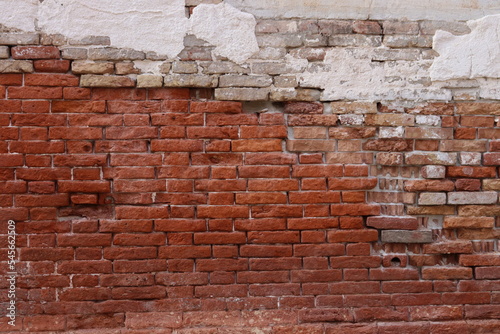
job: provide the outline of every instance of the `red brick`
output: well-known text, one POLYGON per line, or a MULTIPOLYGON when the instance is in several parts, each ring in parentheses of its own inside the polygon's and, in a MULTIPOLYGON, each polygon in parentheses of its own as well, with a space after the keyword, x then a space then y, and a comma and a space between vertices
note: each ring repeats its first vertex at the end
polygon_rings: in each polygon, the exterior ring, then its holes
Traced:
POLYGON ((106 110, 106 106, 105 102, 101 101, 52 101, 52 112, 57 113, 104 113, 106 110))
POLYGON ((414 217, 396 217, 385 216, 381 217, 367 217, 367 226, 373 227, 379 229, 393 229, 416 230, 418 227, 418 220, 414 217))
POLYGON ((14 99, 60 99, 63 97, 62 92, 62 87, 47 87, 31 86, 26 87, 8 87, 9 98, 14 99))
POLYGON ((242 112, 242 106, 240 102, 218 101, 209 101, 207 102, 191 102, 190 107, 190 112, 197 113, 223 113, 236 114, 242 112))
POLYGON ((23 81, 23 74, 0 74, 0 85, 9 86, 21 86, 23 81))
POLYGON ((443 267, 439 268, 422 268, 422 278, 425 279, 441 280, 448 279, 468 279, 472 278, 472 268, 456 267, 443 267))
POLYGON ((467 166, 455 167, 451 166, 447 168, 446 176, 449 177, 477 178, 492 178, 496 177, 496 171, 494 167, 475 167, 467 166))
POLYGON ((465 319, 498 319, 500 316, 500 305, 465 305, 465 319))
POLYGON ((113 260, 113 273, 149 273, 153 272, 166 271, 167 266, 166 264, 166 260, 156 259, 148 259, 144 260, 113 260))
POLYGON ((91 97, 91 91, 89 88, 71 87, 64 87, 63 90, 63 95, 64 99, 69 100, 90 99, 91 97))
POLYGON ((57 194, 53 195, 16 195, 15 198, 17 206, 24 207, 56 207, 65 206, 69 205, 69 197, 65 194, 57 194))
POLYGON ((292 256, 292 246, 290 245, 262 246, 264 245, 241 245, 240 248, 240 256, 243 257, 285 257, 292 256))
POLYGON ((240 134, 241 138, 287 138, 287 127, 279 125, 281 126, 240 126, 240 134))
POLYGON ((235 203, 238 204, 282 204, 287 203, 287 198, 286 194, 282 193, 261 193, 258 192, 254 193, 236 193, 235 203))
POLYGON ((41 74, 35 73, 37 74, 25 74, 24 83, 27 86, 52 86, 56 87, 63 86, 79 86, 79 78, 76 76, 68 74, 41 74))
POLYGON ((178 312, 148 312, 134 313, 130 312, 126 314, 126 321, 125 323, 127 328, 136 329, 159 328, 180 328, 182 324, 182 313, 178 312))
POLYGON ((309 229, 322 229, 335 228, 339 226, 339 222, 338 218, 289 218, 288 221, 287 227, 292 230, 296 229, 300 230, 309 229))
POLYGON ((12 58, 17 59, 55 59, 60 58, 60 52, 58 48, 53 46, 16 46, 11 48, 11 52, 12 58))
POLYGON ((157 100, 155 99, 164 100, 185 99, 189 99, 190 97, 190 90, 185 88, 155 88, 153 89, 149 89, 148 94, 148 98, 152 100, 157 100))
POLYGON ((65 73, 69 71, 70 67, 70 61, 68 60, 35 60, 33 64, 34 66, 35 71, 40 72, 63 73, 65 73))
POLYGON ((23 325, 24 329, 30 332, 43 331, 64 331, 66 326, 66 318, 62 315, 34 315, 32 316, 27 316, 23 318, 23 325))
POLYGON ((92 99, 95 100, 146 100, 146 89, 124 88, 92 88, 92 99))
POLYGON ((352 322, 354 319, 352 314, 349 309, 337 308, 327 308, 323 309, 299 310, 299 323, 330 322, 352 322))
MULTIPOLYGON (((211 250, 210 246, 180 246, 174 245, 176 246, 170 246, 160 247, 158 257, 161 258, 175 258, 173 259, 182 258, 206 258, 211 256, 211 250)), ((171 239, 168 239, 169 244, 171 239)))
POLYGON ((159 154, 112 154, 111 156, 110 165, 113 166, 160 166, 161 164, 162 156, 159 154))
POLYGON ((112 269, 112 263, 109 261, 99 260, 101 261, 61 261, 58 265, 58 274, 86 274, 107 273, 111 273, 112 269))

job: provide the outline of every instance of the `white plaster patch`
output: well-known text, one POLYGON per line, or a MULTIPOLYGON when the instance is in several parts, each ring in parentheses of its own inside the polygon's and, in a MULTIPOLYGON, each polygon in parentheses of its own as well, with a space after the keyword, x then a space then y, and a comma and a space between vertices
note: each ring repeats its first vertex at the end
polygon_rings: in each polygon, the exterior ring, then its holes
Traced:
POLYGON ((448 32, 438 30, 434 36, 433 47, 439 54, 432 65, 430 74, 432 80, 437 80, 484 78, 500 78, 500 14, 488 16, 477 20, 466 22, 471 30, 470 34, 460 36, 456 36, 448 32))
POLYGON ((392 19, 425 20, 448 20, 446 21, 475 19, 490 14, 497 14, 500 10, 500 4, 498 0, 421 0, 417 1, 397 0, 279 0, 224 0, 236 7, 253 14, 260 18, 320 18, 343 19, 371 19, 375 20, 392 19))
POLYGON ((145 74, 149 74, 162 75, 161 70, 160 72, 161 65, 165 62, 159 61, 134 61, 134 67, 140 70, 140 73, 145 74))
POLYGON ((191 27, 191 31, 199 38, 205 40, 216 47, 214 51, 217 54, 226 57, 235 62, 240 64, 244 62, 259 50, 255 33, 256 20, 253 15, 239 11, 231 5, 225 3, 221 3, 217 5, 209 5, 203 4, 196 6, 190 19, 191 27))
POLYGON ((184 48, 184 37, 191 28, 196 37, 207 41, 215 46, 215 53, 238 63, 243 63, 259 50, 255 34, 256 21, 252 14, 244 13, 228 4, 223 3, 216 5, 203 4, 196 7, 190 20, 186 17, 184 0, 132 0, 126 1, 104 0, 43 0, 0 0, 3 12, 0 17, 0 23, 8 27, 29 31, 39 30, 48 34, 61 34, 69 39, 80 40, 90 36, 109 36, 112 47, 133 49, 145 52, 152 51, 170 58, 175 58, 184 48))
POLYGON ((339 100, 358 100, 373 101, 410 100, 414 101, 437 100, 451 100, 451 91, 444 90, 440 87, 429 85, 429 70, 432 60, 372 62, 376 48, 335 48, 327 51, 322 67, 318 67, 313 70, 297 74, 299 85, 303 87, 319 88, 324 89, 321 99, 326 101, 339 100))
POLYGON ((112 46, 120 48, 131 48, 141 51, 154 51, 162 55, 166 55, 171 58, 175 57, 184 48, 183 39, 188 29, 188 20, 185 15, 184 6, 184 0, 150 0, 146 1, 138 0, 121 1, 109 0, 45 0, 39 7, 38 23, 41 30, 47 33, 62 34, 70 38, 81 39, 90 35, 110 36, 112 46))
POLYGON ((25 31, 34 31, 36 27, 35 26, 35 22, 37 15, 39 0, 0 0, 0 4, 1 12, 0 16, 1 24, 5 25, 6 27, 18 29, 25 31))

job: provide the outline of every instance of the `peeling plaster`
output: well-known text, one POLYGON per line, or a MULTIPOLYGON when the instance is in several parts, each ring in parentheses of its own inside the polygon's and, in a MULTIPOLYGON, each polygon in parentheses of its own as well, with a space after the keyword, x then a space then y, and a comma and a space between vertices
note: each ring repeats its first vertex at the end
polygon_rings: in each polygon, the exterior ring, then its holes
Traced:
POLYGON ((216 47, 214 51, 217 54, 228 58, 239 64, 243 63, 259 50, 255 34, 256 21, 253 15, 246 13, 240 11, 230 5, 223 3, 216 5, 210 5, 202 4, 196 7, 190 19, 191 27, 191 31, 199 38, 208 42, 216 47))
POLYGON ((196 36, 213 44, 217 54, 239 63, 245 61, 258 51, 255 29, 256 22, 253 15, 242 12, 228 4, 210 5, 201 5, 197 6, 190 20, 185 15, 185 0, 130 0, 125 2, 112 0, 46 0, 41 3, 37 0, 0 0, 0 5, 3 11, 0 17, 0 23, 8 27, 29 31, 37 30, 49 34, 60 34, 71 39, 80 40, 90 36, 109 36, 111 41, 111 46, 119 48, 128 48, 145 52, 154 52, 174 59, 184 48, 184 38, 191 28, 196 36))
POLYGON ((456 36, 448 32, 439 30, 435 34, 433 42, 433 47, 439 54, 432 65, 430 74, 432 80, 466 79, 481 78, 500 78, 500 15, 491 15, 478 20, 468 21, 467 23, 471 30, 470 34, 460 36, 456 36))
POLYGON ((383 100, 412 100, 416 101, 423 100, 451 100, 451 92, 442 89, 441 85, 431 85, 429 78, 429 70, 432 60, 402 61, 374 62, 376 48, 335 48, 327 52, 322 67, 310 68, 303 73, 296 74, 300 87, 318 87, 324 90, 321 99, 325 100, 342 100, 346 99, 374 101, 383 100))
POLYGON ((475 19, 500 12, 500 2, 496 0, 421 0, 417 1, 391 0, 272 0, 227 0, 225 1, 246 12, 251 13, 260 18, 283 18, 342 19, 383 20, 387 19, 428 20, 443 20, 450 21, 475 19))

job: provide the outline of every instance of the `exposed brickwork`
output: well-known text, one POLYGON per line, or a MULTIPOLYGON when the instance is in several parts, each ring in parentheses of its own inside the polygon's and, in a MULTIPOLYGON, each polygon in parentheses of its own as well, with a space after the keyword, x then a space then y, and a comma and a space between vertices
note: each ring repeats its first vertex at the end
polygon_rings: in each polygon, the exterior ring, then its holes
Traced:
MULTIPOLYGON (((81 62, 60 59, 58 48, 17 46, 10 51, 24 62, 0 75, 0 198, 2 269, 6 273, 7 219, 17 221, 18 273, 18 327, 6 329, 28 332, 89 330, 93 332, 168 333, 175 330, 214 332, 322 333, 461 332, 496 333, 499 327, 499 268, 498 145, 495 134, 499 104, 488 102, 429 103, 395 110, 389 105, 370 103, 289 102, 270 112, 254 112, 239 102, 211 100, 212 92, 188 88, 82 88, 82 82, 95 82, 93 71, 109 72, 109 63, 84 69, 81 62), (462 129, 474 129, 468 137, 453 135, 462 129)), ((399 32, 401 25, 357 22, 352 28, 358 33, 399 32)), ((133 80, 127 77, 105 76, 112 86, 129 86, 133 80)), ((154 84, 156 78, 143 78, 145 87, 154 84)), ((2 303, 6 286, 2 280, 2 303)))

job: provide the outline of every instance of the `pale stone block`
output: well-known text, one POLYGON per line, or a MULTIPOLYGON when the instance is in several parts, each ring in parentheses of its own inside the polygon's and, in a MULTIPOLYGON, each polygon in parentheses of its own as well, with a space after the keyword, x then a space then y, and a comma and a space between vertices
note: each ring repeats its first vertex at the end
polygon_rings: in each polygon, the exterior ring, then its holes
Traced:
POLYGON ((452 192, 448 193, 448 204, 495 204, 498 199, 498 193, 493 191, 489 192, 452 192))
POLYGON ((258 76, 236 75, 224 75, 219 78, 219 87, 268 87, 272 84, 273 80, 271 76, 258 76))
POLYGON ((39 43, 40 38, 39 34, 35 33, 0 33, 0 44, 7 45, 34 45, 39 43))
POLYGON ((246 101, 267 100, 269 95, 270 90, 267 88, 220 88, 215 90, 215 98, 218 100, 231 100, 246 101))
POLYGON ((431 165, 435 164, 444 165, 449 165, 447 166, 455 165, 457 161, 457 153, 433 152, 428 152, 424 153, 418 152, 409 152, 405 154, 405 163, 412 165, 431 165))
POLYGON ((108 87, 112 88, 119 87, 135 87, 135 82, 131 78, 124 76, 116 76, 94 75, 82 75, 80 81, 80 86, 85 87, 108 87))
POLYGON ((379 130, 379 138, 403 138, 405 134, 405 129, 402 125, 397 127, 380 127, 379 130))
POLYGON ((172 72, 175 73, 191 74, 199 72, 198 71, 198 67, 196 63, 194 62, 179 61, 175 61, 172 65, 172 72))
POLYGON ((174 74, 165 76, 164 81, 164 87, 193 87, 210 88, 217 87, 218 83, 218 76, 211 76, 195 74, 174 74))
POLYGON ((417 115, 416 118, 416 124, 421 125, 436 126, 440 126, 441 122, 441 118, 440 116, 432 115, 417 115))
POLYGON ((423 192, 425 193, 420 193, 418 200, 418 204, 421 205, 441 205, 446 204, 446 194, 444 193, 428 192, 423 192))
POLYGON ((446 168, 445 166, 437 165, 430 165, 426 166, 421 167, 421 173, 422 177, 429 179, 436 179, 445 178, 446 172, 446 168))
POLYGON ((88 50, 84 48, 65 48, 61 50, 62 52, 62 58, 72 60, 87 59, 88 55, 88 50))
POLYGON ((295 76, 278 76, 274 77, 274 84, 276 87, 283 88, 290 88, 297 87, 298 85, 297 81, 295 76))
POLYGON ((129 49, 122 49, 106 47, 104 48, 95 48, 89 49, 88 54, 89 59, 94 60, 141 60, 145 59, 145 52, 129 49))
POLYGON ((146 74, 144 75, 138 75, 137 78, 137 87, 140 88, 157 88, 162 87, 163 83, 163 77, 158 75, 150 75, 146 74))
POLYGON ((10 57, 10 55, 9 48, 6 46, 0 46, 0 58, 4 58, 5 59, 10 57))
POLYGON ((72 61, 72 69, 73 73, 78 74, 109 74, 113 73, 115 68, 114 63, 110 62, 102 62, 80 61, 72 61))
POLYGON ((32 61, 22 60, 0 60, 0 73, 29 73, 34 71, 33 65, 32 61))

